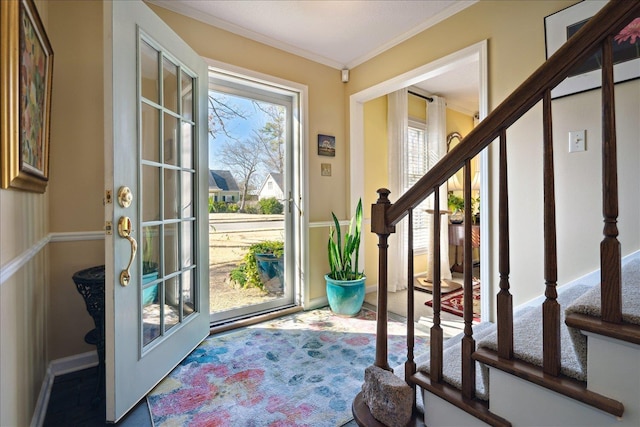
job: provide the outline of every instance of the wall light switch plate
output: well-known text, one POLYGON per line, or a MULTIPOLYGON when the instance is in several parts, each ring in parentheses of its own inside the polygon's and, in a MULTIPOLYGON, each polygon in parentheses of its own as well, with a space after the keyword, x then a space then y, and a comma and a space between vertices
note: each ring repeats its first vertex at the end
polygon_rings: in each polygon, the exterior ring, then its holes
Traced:
POLYGON ((579 152, 586 151, 586 130, 582 130, 578 131, 569 131, 569 153, 575 152, 579 152))

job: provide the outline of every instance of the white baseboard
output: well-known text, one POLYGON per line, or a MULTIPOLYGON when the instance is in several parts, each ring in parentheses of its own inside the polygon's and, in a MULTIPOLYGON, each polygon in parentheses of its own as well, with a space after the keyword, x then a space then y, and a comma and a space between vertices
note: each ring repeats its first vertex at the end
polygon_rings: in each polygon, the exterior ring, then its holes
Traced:
POLYGON ((90 351, 88 352, 55 360, 50 363, 50 367, 54 376, 62 375, 96 366, 98 365, 98 358, 97 351, 90 351))
POLYGON ((50 365, 46 372, 36 404, 32 418, 31 422, 30 427, 41 427, 45 420, 48 403, 55 376, 52 374, 51 365, 50 365))
POLYGON ((36 404, 30 426, 33 427, 41 427, 45 420, 47 409, 52 387, 56 376, 62 375, 96 366, 98 365, 98 359, 97 350, 88 352, 55 360, 50 363, 46 372, 36 404))

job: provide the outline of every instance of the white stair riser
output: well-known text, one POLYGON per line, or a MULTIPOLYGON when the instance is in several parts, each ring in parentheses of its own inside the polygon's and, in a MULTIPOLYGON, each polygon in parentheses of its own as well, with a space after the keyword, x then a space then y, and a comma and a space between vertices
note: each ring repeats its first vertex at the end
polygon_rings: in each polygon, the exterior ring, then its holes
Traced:
POLYGON ((489 427, 489 425, 472 416, 446 401, 427 391, 423 391, 423 396, 425 415, 424 420, 425 426, 475 427, 489 427))
POLYGON ((588 351, 587 363, 588 369, 588 389, 592 391, 620 401, 625 407, 624 418, 631 418, 635 420, 635 425, 640 427, 640 345, 633 344, 595 334, 585 333, 587 335, 588 351))
POLYGON ((629 418, 620 419, 587 405, 494 368, 490 368, 490 411, 510 421, 514 427, 522 426, 549 427, 569 427, 573 426, 578 427, 637 427, 638 423, 629 418))

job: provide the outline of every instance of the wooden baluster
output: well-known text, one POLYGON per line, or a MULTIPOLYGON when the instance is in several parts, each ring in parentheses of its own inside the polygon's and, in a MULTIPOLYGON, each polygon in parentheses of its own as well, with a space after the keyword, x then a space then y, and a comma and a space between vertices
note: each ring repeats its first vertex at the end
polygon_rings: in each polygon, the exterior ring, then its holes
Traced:
POLYGON ((543 325, 543 369, 545 373, 555 376, 559 376, 561 364, 560 317, 560 306, 557 301, 557 258, 554 178, 555 173, 554 169, 551 102, 551 93, 548 89, 543 96, 543 175, 544 197, 544 256, 545 292, 546 299, 542 305, 543 325))
POLYGON ((372 204, 371 225, 372 232, 378 235, 379 261, 378 288, 378 294, 376 348, 375 366, 391 371, 388 361, 387 340, 387 324, 388 320, 387 305, 387 290, 388 280, 387 273, 388 267, 387 263, 388 237, 391 233, 396 231, 394 226, 388 227, 386 223, 386 213, 391 204, 388 198, 390 192, 387 188, 382 188, 377 191, 379 195, 377 202, 372 204))
POLYGON ((433 218, 434 222, 433 233, 434 240, 433 251, 433 289, 432 293, 433 299, 433 325, 430 330, 430 377, 435 382, 441 382, 443 378, 443 362, 442 358, 443 348, 443 332, 441 326, 440 312, 441 310, 441 256, 440 239, 441 221, 439 201, 439 187, 435 186, 433 194, 434 200, 434 211, 433 218))
POLYGON ((602 93, 602 114, 603 120, 602 129, 603 151, 602 155, 603 167, 603 194, 604 238, 600 245, 601 279, 601 290, 602 320, 619 324, 622 320, 621 301, 621 250, 620 243, 617 238, 618 234, 617 220, 618 214, 617 150, 615 126, 615 107, 612 50, 612 35, 603 42, 602 93))
POLYGON ((506 132, 505 127, 500 132, 499 186, 499 256, 500 290, 497 296, 497 314, 498 354, 500 358, 511 359, 513 356, 513 307, 512 296, 509 290, 509 280, 510 266, 508 196, 506 132))
POLYGON ((415 411, 416 403, 416 385, 408 380, 416 373, 416 364, 414 360, 414 344, 415 346, 414 333, 414 260, 413 237, 413 209, 410 209, 408 215, 408 225, 407 229, 408 235, 408 248, 407 253, 408 257, 407 276, 408 285, 407 300, 407 360, 405 364, 405 381, 412 387, 413 393, 413 408, 415 411))
POLYGON ((475 341, 473 337, 472 327, 473 321, 473 276, 472 233, 471 172, 471 164, 470 159, 467 159, 464 168, 464 182, 463 186, 464 190, 465 215, 464 220, 464 264, 463 273, 464 278, 463 303, 464 335, 462 342, 462 347, 461 351, 462 363, 462 392, 464 397, 470 399, 474 397, 476 388, 475 381, 476 376, 475 371, 476 365, 471 356, 475 349, 475 341))

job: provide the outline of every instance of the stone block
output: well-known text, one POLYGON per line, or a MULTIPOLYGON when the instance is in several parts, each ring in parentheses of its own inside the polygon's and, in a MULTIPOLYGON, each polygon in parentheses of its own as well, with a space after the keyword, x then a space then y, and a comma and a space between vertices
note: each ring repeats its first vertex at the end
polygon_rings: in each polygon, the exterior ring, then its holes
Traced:
POLYGON ((401 379, 391 372, 372 365, 365 369, 365 381, 362 388, 364 401, 368 407, 373 417, 384 424, 393 427, 405 426, 410 421, 412 413, 413 401, 412 388, 401 379))

